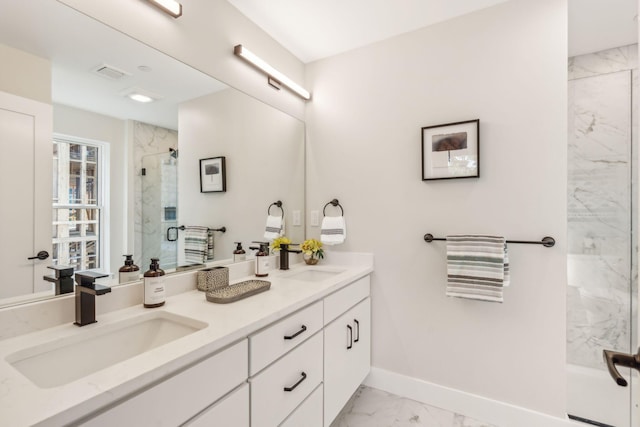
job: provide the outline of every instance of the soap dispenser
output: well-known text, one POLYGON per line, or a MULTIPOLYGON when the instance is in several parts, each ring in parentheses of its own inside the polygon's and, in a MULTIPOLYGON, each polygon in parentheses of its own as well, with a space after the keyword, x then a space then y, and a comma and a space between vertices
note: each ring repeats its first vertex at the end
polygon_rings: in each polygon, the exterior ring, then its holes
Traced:
POLYGON ((159 258, 151 258, 151 263, 148 271, 144 272, 144 308, 152 308, 159 307, 165 304, 165 289, 164 278, 165 272, 159 267, 159 258))
POLYGON ((126 283, 136 281, 139 279, 140 270, 138 266, 133 263, 132 255, 124 255, 126 258, 123 266, 119 270, 119 284, 126 283))
POLYGON ((269 242, 253 242, 259 244, 259 248, 251 247, 251 249, 258 250, 255 257, 255 277, 264 277, 268 276, 268 272, 270 268, 269 247, 269 242))
POLYGON ((234 262, 245 261, 246 259, 246 253, 244 249, 242 247, 242 243, 240 242, 233 242, 237 244, 236 250, 233 253, 233 260, 234 262))

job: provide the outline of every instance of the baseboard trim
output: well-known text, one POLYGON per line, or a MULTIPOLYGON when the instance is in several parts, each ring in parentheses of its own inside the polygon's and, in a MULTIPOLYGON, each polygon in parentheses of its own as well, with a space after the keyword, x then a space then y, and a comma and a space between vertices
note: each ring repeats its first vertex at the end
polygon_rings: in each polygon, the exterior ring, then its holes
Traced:
POLYGON ((467 416, 474 419, 490 423, 500 427, 541 427, 566 427, 580 425, 567 418, 563 419, 502 402, 406 376, 378 368, 372 367, 370 373, 364 382, 365 385, 397 395, 421 402, 467 416))

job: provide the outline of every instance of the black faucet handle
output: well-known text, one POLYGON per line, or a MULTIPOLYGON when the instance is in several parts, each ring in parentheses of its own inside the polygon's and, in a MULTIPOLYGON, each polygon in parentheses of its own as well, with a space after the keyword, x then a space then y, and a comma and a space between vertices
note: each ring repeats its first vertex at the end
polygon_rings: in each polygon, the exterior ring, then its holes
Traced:
POLYGON ((95 284, 95 280, 101 278, 108 277, 110 274, 100 272, 92 271, 81 271, 75 273, 75 280, 78 285, 93 288, 96 286, 102 286, 95 284))
POLYGON ((58 278, 70 277, 73 276, 74 272, 74 268, 73 266, 63 265, 52 265, 46 267, 53 270, 55 270, 55 277, 58 278))

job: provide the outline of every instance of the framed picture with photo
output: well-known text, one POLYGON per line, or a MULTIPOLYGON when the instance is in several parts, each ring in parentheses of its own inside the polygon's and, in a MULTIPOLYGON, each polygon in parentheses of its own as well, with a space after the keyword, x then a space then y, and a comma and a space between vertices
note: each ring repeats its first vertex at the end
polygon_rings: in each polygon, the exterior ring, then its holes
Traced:
POLYGON ((480 143, 479 126, 480 120, 476 119, 467 121, 422 127, 422 180, 432 180, 462 178, 476 178, 480 176, 480 154, 479 147, 480 143))
POLYGON ((201 193, 216 192, 226 192, 226 176, 225 159, 224 155, 219 157, 215 157, 203 159, 200 159, 200 189, 201 193))

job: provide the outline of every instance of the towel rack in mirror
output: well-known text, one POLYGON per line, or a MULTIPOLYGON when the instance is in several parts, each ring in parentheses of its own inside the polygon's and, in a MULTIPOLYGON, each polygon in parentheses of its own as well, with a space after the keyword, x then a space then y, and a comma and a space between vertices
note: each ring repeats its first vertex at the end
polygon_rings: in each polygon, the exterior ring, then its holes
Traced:
MULTIPOLYGON (((169 241, 176 241, 178 237, 178 230, 184 231, 187 228, 183 225, 182 225, 178 227, 168 227, 166 233, 166 240, 169 241), (171 234, 172 230, 175 230, 175 233, 171 234)), ((210 231, 219 232, 225 233, 227 230, 225 226, 218 228, 209 228, 206 230, 210 231)))
POLYGON ((268 210, 268 215, 270 215, 270 211, 271 207, 275 206, 281 209, 281 216, 284 217, 284 209, 282 208, 283 202, 279 200, 269 205, 268 210))
MULTIPOLYGON (((538 241, 533 241, 511 240, 506 240, 506 243, 529 244, 538 244, 542 245, 546 247, 553 247, 556 242, 553 237, 545 236, 542 240, 538 241)), ((435 238, 432 234, 428 233, 424 235, 425 242, 440 241, 446 241, 446 238, 435 238)))
POLYGON ((323 216, 326 216, 326 207, 330 205, 334 206, 335 207, 339 207, 341 211, 341 216, 344 216, 344 210, 342 206, 340 204, 338 200, 339 199, 334 199, 324 205, 323 212, 323 216))

